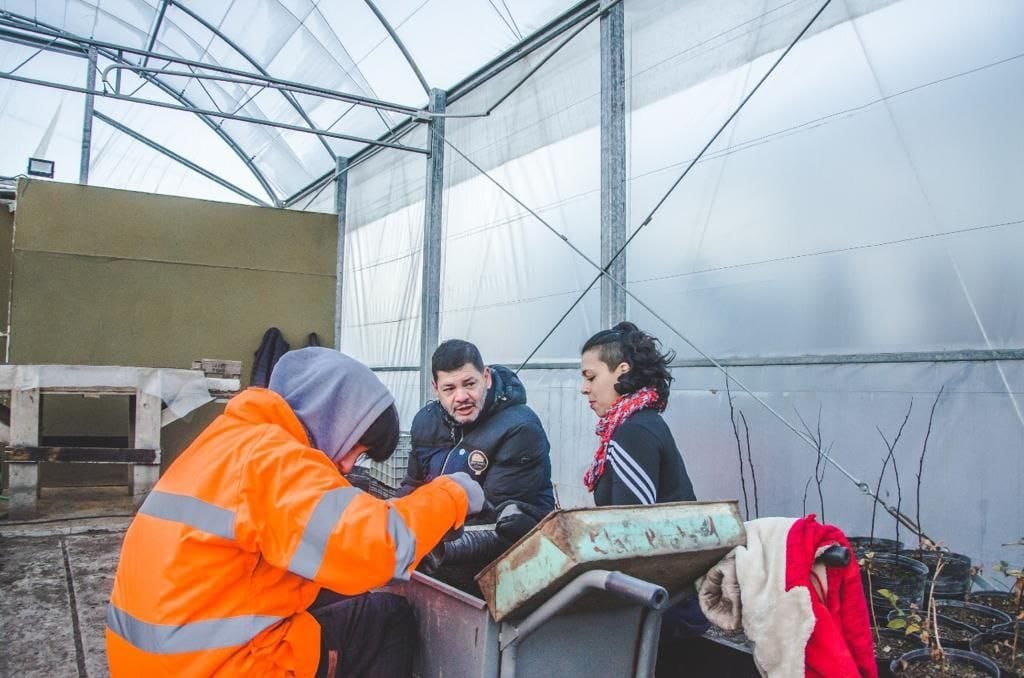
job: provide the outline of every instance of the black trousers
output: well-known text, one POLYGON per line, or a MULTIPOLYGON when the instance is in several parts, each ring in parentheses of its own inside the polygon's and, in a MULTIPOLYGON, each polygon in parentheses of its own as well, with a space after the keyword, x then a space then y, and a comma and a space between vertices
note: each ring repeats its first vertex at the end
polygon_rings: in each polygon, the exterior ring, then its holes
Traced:
POLYGON ((412 609, 404 598, 390 593, 373 593, 347 598, 323 590, 309 611, 321 625, 321 650, 317 678, 409 678, 412 673, 412 663, 416 640, 416 632, 412 609))

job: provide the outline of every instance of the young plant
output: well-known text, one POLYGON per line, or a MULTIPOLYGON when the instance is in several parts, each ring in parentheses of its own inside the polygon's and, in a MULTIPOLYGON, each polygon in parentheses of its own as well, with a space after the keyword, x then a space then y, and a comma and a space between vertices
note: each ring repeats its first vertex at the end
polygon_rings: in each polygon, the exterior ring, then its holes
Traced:
MULTIPOLYGON (((865 571, 868 581, 868 588, 869 594, 874 591, 871 574, 872 575, 874 560, 874 551, 868 551, 858 563, 862 571, 865 571)), ((881 639, 878 627, 877 617, 875 608, 874 595, 869 595, 869 604, 872 621, 872 626, 875 630, 876 644, 881 644, 881 639)), ((882 589, 878 592, 885 591, 890 594, 892 593, 886 589, 882 589)))
MULTIPOLYGON (((912 603, 907 610, 901 608, 899 602, 899 597, 891 591, 883 588, 878 590, 877 593, 889 602, 896 614, 893 618, 888 621, 886 627, 893 630, 903 630, 905 635, 918 635, 922 633, 922 618, 918 612, 916 604, 912 603)), ((921 640, 926 640, 923 636, 921 640)))
POLYGON ((891 443, 880 427, 875 426, 887 449, 887 454, 884 461, 876 490, 874 505, 872 511, 872 520, 870 538, 874 539, 875 518, 882 478, 885 474, 886 466, 891 461, 897 489, 896 520, 896 542, 900 540, 900 518, 902 506, 902 489, 897 461, 895 454, 895 449, 899 442, 913 409, 914 401, 911 397, 904 419, 891 443))
MULTIPOLYGON (((1005 559, 993 568, 1008 577, 1013 577, 1015 581, 1012 591, 1015 612, 1013 626, 1013 638, 1011 652, 1011 669, 1016 671, 1019 629, 1024 618, 1024 571, 1020 568, 1011 568, 1005 559)), ((1024 546, 1024 538, 1016 544, 1024 546)))
MULTIPOLYGON (((941 644, 934 593, 935 585, 938 578, 945 566, 941 551, 940 550, 936 564, 935 571, 930 583, 928 598, 928 613, 925 618, 930 618, 933 635, 935 643, 931 653, 932 659, 944 665, 945 654, 941 644)), ((926 620, 926 629, 922 635, 922 639, 926 644, 930 646, 926 620)))
POLYGON ((936 396, 930 411, 927 428, 919 458, 919 464, 916 478, 917 482, 916 491, 916 531, 922 542, 921 548, 925 549, 924 542, 928 540, 925 535, 921 521, 921 484, 925 458, 927 450, 927 446, 933 426, 934 417, 937 406, 944 392, 945 384, 943 384, 936 396))

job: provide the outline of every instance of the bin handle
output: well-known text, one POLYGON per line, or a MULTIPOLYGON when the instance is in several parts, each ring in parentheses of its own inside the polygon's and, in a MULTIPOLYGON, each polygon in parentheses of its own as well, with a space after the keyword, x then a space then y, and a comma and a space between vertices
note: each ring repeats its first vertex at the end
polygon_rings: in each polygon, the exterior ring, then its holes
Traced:
POLYGON ((617 571, 609 572, 605 581, 605 589, 651 609, 664 609, 669 597, 666 589, 660 586, 617 571))
POLYGON ((619 572, 598 569, 584 572, 572 580, 534 611, 517 624, 506 623, 500 635, 500 645, 502 651, 520 642, 551 618, 579 598, 589 590, 605 590, 653 610, 661 610, 668 601, 668 592, 662 587, 619 572))

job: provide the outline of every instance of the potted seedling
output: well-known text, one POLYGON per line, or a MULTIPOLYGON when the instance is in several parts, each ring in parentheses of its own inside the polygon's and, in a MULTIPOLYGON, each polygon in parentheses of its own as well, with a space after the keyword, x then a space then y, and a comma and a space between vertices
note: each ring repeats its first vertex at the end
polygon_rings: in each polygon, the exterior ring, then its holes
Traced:
POLYGON ((1012 603, 1012 622, 998 628, 1006 630, 992 631, 980 634, 971 641, 971 649, 987 656, 1001 666, 1007 676, 1020 676, 1024 671, 1024 644, 1020 643, 1021 627, 1024 622, 1024 569, 1010 566, 1006 561, 1001 561, 994 569, 1015 580, 1009 597, 1012 603))
POLYGON ((940 625, 935 598, 935 581, 941 574, 945 564, 940 553, 929 587, 926 610, 920 626, 920 638, 927 647, 911 651, 892 662, 890 669, 894 675, 906 678, 978 678, 989 676, 999 678, 1001 669, 989 659, 977 653, 944 647, 942 635, 952 622, 940 625))
POLYGON ((877 596, 887 601, 891 608, 884 627, 879 627, 875 605, 871 606, 873 629, 875 637, 875 654, 881 675, 887 674, 890 665, 893 660, 913 650, 922 648, 923 644, 920 637, 923 621, 916 603, 911 603, 905 608, 897 595, 888 589, 877 589, 877 596))

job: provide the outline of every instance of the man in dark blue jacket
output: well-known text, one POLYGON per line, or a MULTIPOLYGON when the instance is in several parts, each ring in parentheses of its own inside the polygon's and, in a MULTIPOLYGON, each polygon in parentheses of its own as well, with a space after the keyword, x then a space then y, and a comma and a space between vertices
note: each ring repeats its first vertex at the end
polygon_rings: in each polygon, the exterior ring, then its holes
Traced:
POLYGON ((501 366, 486 367, 476 346, 466 341, 454 339, 443 342, 432 355, 433 388, 437 397, 418 412, 411 426, 412 451, 400 494, 405 494, 440 475, 464 471, 480 483, 491 506, 475 518, 474 523, 497 523, 496 532, 500 540, 493 539, 494 532, 467 532, 459 542, 449 542, 440 554, 447 565, 470 557, 479 564, 484 564, 521 536, 538 520, 554 508, 549 442, 538 417, 527 405, 525 388, 513 371, 501 366))

